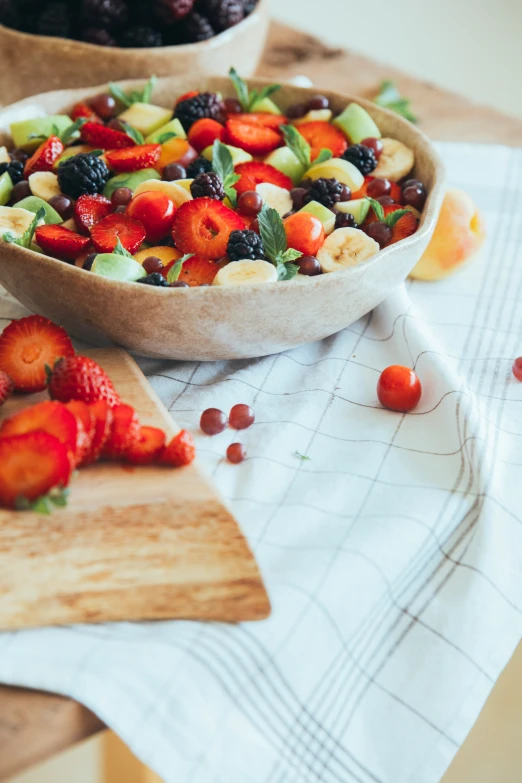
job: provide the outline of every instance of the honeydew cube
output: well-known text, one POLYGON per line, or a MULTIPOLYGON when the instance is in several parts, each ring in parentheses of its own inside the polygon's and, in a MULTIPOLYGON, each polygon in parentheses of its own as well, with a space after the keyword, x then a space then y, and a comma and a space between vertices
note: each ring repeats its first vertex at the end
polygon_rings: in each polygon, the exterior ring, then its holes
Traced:
POLYGON ((172 110, 146 103, 137 102, 134 103, 120 115, 118 119, 128 123, 139 131, 145 135, 151 134, 167 123, 172 118, 172 110))
POLYGON ((305 167, 289 147, 282 147, 275 150, 266 157, 265 162, 291 178, 294 184, 298 184, 303 178, 305 171, 305 167))
MULTIPOLYGON (((225 145, 229 150, 231 154, 234 166, 244 163, 249 162, 253 160, 253 156, 241 149, 231 145, 225 145)), ((213 156, 213 146, 209 146, 200 154, 208 160, 212 162, 213 156)))
POLYGON ((160 174, 154 169, 143 169, 130 174, 126 173, 122 173, 111 178, 105 186, 103 193, 107 198, 111 198, 113 191, 120 187, 127 187, 134 192, 139 185, 144 182, 153 179, 161 180, 160 174))
POLYGON ((101 276, 115 280, 126 282, 135 282, 144 276, 144 270, 141 264, 131 258, 122 255, 111 253, 97 255, 93 263, 91 271, 101 276))
POLYGON ((251 111, 259 113, 268 113, 276 115, 281 115, 282 113, 278 106, 269 98, 269 97, 257 102, 253 105, 251 111))
POLYGON ((333 125, 340 129, 347 137, 352 144, 360 143, 364 138, 381 138, 381 133, 378 127, 372 118, 365 109, 358 104, 354 103, 350 103, 342 113, 337 118, 333 120, 333 125))
POLYGON ((0 177, 0 206, 5 206, 8 202, 10 198, 11 194, 13 190, 13 183, 10 176, 6 170, 0 177))
POLYGON ((29 152, 34 151, 42 142, 46 138, 54 134, 60 135, 72 124, 72 120, 67 115, 50 115, 41 117, 15 122, 10 125, 11 136, 15 147, 21 148, 29 152))
POLYGON ((335 205, 336 211, 352 215, 358 225, 362 224, 366 218, 370 209, 370 203, 368 199, 363 198, 361 199, 356 199, 345 202, 340 202, 335 205))
POLYGON ((155 130, 148 135, 145 140, 146 143, 162 143, 161 138, 170 134, 174 134, 174 136, 183 139, 187 138, 184 130, 179 119, 173 119, 155 130))
POLYGON ((318 218, 322 222, 326 237, 334 231, 336 218, 335 214, 328 208, 316 201, 312 201, 307 204, 299 211, 309 213, 318 218))

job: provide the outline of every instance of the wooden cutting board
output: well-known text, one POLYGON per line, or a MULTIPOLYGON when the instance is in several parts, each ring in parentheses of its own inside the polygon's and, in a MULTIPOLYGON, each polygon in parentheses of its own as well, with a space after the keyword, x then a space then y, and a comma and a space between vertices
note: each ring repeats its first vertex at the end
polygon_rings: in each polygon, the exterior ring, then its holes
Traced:
MULTIPOLYGON (((27 512, 0 511, 0 629, 91 622, 179 618, 236 622, 266 618, 271 607, 255 560, 236 521, 212 485, 195 464, 181 469, 124 466, 105 462, 81 470, 72 480, 68 506, 48 516, 27 512)), ((124 401, 134 406, 143 424, 160 427, 172 436, 178 429, 134 361, 121 349, 102 349, 85 352, 104 367, 124 401)), ((48 395, 12 398, 0 410, 0 420, 48 395)))

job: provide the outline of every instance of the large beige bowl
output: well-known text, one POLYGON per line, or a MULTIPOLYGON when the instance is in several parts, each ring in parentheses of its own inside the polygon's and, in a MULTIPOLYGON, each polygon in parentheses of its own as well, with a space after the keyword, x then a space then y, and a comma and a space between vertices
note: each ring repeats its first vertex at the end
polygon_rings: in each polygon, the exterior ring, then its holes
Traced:
MULTIPOLYGON (((97 344, 116 344, 138 354, 154 357, 185 360, 213 360, 256 357, 283 351, 299 344, 324 338, 342 329, 361 317, 386 298, 407 276, 422 254, 433 232, 442 200, 443 167, 429 140, 409 122, 368 102, 333 93, 327 93, 335 111, 340 112, 350 100, 356 100, 370 112, 385 135, 401 140, 414 149, 416 157, 415 173, 427 186, 429 195, 418 232, 409 238, 382 251, 357 267, 312 278, 298 277, 291 281, 250 286, 161 289, 136 284, 111 281, 78 268, 17 246, 0 243, 0 283, 26 307, 61 324, 73 335, 97 344)), ((100 91, 92 88, 43 94, 16 104, 0 112, 0 126, 4 129, 14 116, 34 116, 35 110, 66 111, 77 101, 100 91)), ((229 81, 220 77, 205 79, 174 77, 160 80, 155 95, 156 102, 170 106, 178 93, 197 88, 219 90, 226 96, 233 95, 229 81)), ((313 90, 285 85, 277 96, 281 107, 307 99, 313 90)), ((140 83, 122 83, 126 89, 140 83)), ((264 82, 252 81, 250 86, 261 86, 264 82)))
POLYGON ((226 75, 232 63, 244 77, 254 74, 261 57, 268 31, 269 17, 269 0, 259 0, 257 7, 243 22, 209 40, 200 43, 156 48, 130 49, 102 47, 71 40, 22 33, 0 25, 0 103, 5 105, 44 91, 100 85, 110 77, 113 81, 146 77, 153 73, 160 77, 174 75, 226 75))

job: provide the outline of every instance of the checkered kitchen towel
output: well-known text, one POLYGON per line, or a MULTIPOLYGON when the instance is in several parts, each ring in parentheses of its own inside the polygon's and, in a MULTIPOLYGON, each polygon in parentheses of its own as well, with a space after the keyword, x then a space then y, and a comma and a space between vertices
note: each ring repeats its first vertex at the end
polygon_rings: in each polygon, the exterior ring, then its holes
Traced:
MULTIPOLYGON (((227 409, 239 400, 255 407, 257 423, 242 434, 250 458, 237 467, 222 460, 233 433, 198 440, 199 454, 238 516, 261 565, 275 611, 269 621, 239 626, 177 622, 88 626, 0 634, 0 681, 47 689, 72 696, 95 711, 168 783, 437 783, 476 718, 494 682, 516 646, 522 631, 522 513, 520 499, 522 456, 522 386, 509 372, 514 357, 522 352, 522 151, 492 146, 440 144, 452 184, 468 189, 486 215, 490 239, 480 259, 447 281, 436 284, 407 283, 375 311, 333 338, 260 360, 211 364, 142 361, 142 367, 180 425, 197 431, 200 412, 211 405, 227 409), (416 366, 425 390, 419 408, 407 416, 379 408, 374 389, 379 372, 392 362, 416 366)), ((7 298, 0 303, 2 320, 23 314, 20 307, 7 298)))

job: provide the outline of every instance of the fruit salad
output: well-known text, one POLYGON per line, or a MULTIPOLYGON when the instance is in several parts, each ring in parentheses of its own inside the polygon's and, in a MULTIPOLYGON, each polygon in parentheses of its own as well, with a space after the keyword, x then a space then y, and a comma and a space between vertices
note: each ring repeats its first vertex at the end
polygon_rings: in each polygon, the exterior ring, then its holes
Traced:
POLYGON ((220 94, 194 91, 179 96, 171 109, 153 103, 154 76, 142 90, 127 93, 113 83, 108 92, 74 106, 69 115, 46 116, 14 122, 11 126, 13 149, 0 148, 0 234, 5 242, 12 242, 106 278, 164 288, 180 288, 277 283, 340 271, 362 263, 384 248, 415 234, 428 195, 424 184, 411 176, 415 163, 414 151, 396 139, 383 137, 373 118, 359 104, 351 102, 340 114, 334 115, 327 97, 317 94, 305 104, 287 106, 284 112, 277 105, 278 84, 252 91, 233 68, 229 74, 238 97, 224 99, 220 94))

